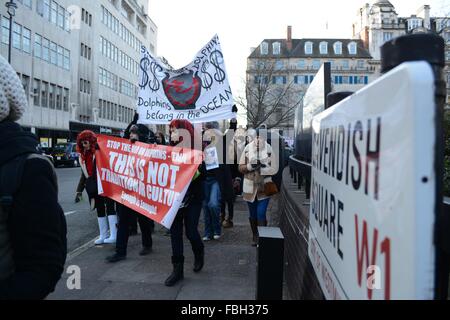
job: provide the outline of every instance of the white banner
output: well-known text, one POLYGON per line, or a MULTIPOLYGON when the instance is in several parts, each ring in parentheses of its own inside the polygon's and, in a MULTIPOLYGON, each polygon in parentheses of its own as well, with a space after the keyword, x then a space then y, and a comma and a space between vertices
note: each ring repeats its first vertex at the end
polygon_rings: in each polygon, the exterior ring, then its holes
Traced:
POLYGON ((232 112, 233 98, 225 67, 224 59, 218 36, 216 34, 197 54, 193 61, 185 67, 177 70, 170 69, 158 59, 153 57, 143 45, 141 49, 142 57, 140 62, 139 93, 137 108, 139 115, 139 123, 150 124, 167 124, 176 119, 184 119, 194 123, 198 123, 236 118, 236 114, 232 112))
POLYGON ((345 100, 313 118, 311 200, 310 213, 309 256, 326 299, 432 299, 434 287, 434 257, 433 228, 435 217, 435 120, 434 79, 431 67, 424 61, 403 64, 345 100))

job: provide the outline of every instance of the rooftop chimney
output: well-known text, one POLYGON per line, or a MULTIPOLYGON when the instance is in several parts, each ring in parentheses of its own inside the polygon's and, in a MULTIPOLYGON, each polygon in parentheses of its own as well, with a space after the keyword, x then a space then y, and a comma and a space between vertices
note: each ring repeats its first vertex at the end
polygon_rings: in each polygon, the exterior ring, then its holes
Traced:
POLYGON ((287 47, 288 51, 291 51, 292 49, 292 28, 293 27, 289 26, 287 28, 287 47))

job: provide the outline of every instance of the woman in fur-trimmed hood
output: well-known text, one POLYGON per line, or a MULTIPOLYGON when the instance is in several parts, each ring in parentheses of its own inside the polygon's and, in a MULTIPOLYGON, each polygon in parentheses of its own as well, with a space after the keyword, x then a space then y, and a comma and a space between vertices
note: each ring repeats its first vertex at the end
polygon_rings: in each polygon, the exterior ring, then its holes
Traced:
POLYGON ((95 157, 95 152, 98 147, 96 134, 88 129, 80 133, 77 137, 77 151, 80 155, 80 163, 82 171, 79 183, 77 189, 75 203, 80 201, 83 189, 86 188, 91 206, 91 209, 96 208, 97 212, 100 237, 95 242, 96 246, 105 243, 116 243, 117 227, 117 218, 114 201, 105 197, 99 195, 96 189, 97 181, 95 157), (108 223, 109 225, 109 237, 108 234, 108 223))

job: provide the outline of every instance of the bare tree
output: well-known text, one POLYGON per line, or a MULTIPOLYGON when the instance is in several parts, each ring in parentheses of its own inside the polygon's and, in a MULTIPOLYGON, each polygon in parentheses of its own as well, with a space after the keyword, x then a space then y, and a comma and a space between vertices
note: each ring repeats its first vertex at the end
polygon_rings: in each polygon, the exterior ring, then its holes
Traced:
POLYGON ((289 81, 286 70, 282 71, 277 70, 273 61, 264 61, 258 60, 254 66, 250 65, 251 68, 247 71, 247 77, 245 85, 246 93, 246 97, 238 96, 237 103, 246 110, 248 126, 256 128, 263 124, 267 124, 267 129, 273 128, 290 121, 293 120, 297 106, 302 102, 302 96, 301 91, 296 88, 293 81, 289 81), (280 84, 273 79, 278 75, 285 75, 286 79, 280 84))

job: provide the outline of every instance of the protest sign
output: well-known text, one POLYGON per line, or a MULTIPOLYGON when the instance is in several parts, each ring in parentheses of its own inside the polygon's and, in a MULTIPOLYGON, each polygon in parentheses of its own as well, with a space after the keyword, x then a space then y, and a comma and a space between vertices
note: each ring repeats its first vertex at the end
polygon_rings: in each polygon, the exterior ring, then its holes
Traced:
POLYGON ((161 224, 167 228, 170 228, 187 190, 197 170, 202 158, 201 151, 158 145, 152 145, 139 142, 131 144, 129 140, 101 135, 97 136, 99 148, 96 152, 97 180, 99 194, 108 197, 161 224))
POLYGON ((184 119, 194 123, 198 123, 236 118, 236 113, 232 113, 233 99, 232 92, 228 80, 223 55, 218 36, 216 34, 197 54, 193 61, 183 68, 174 71, 159 59, 152 56, 143 45, 141 49, 141 54, 139 84, 139 95, 137 103, 137 108, 139 115, 139 123, 148 124, 168 124, 175 119, 184 119))

